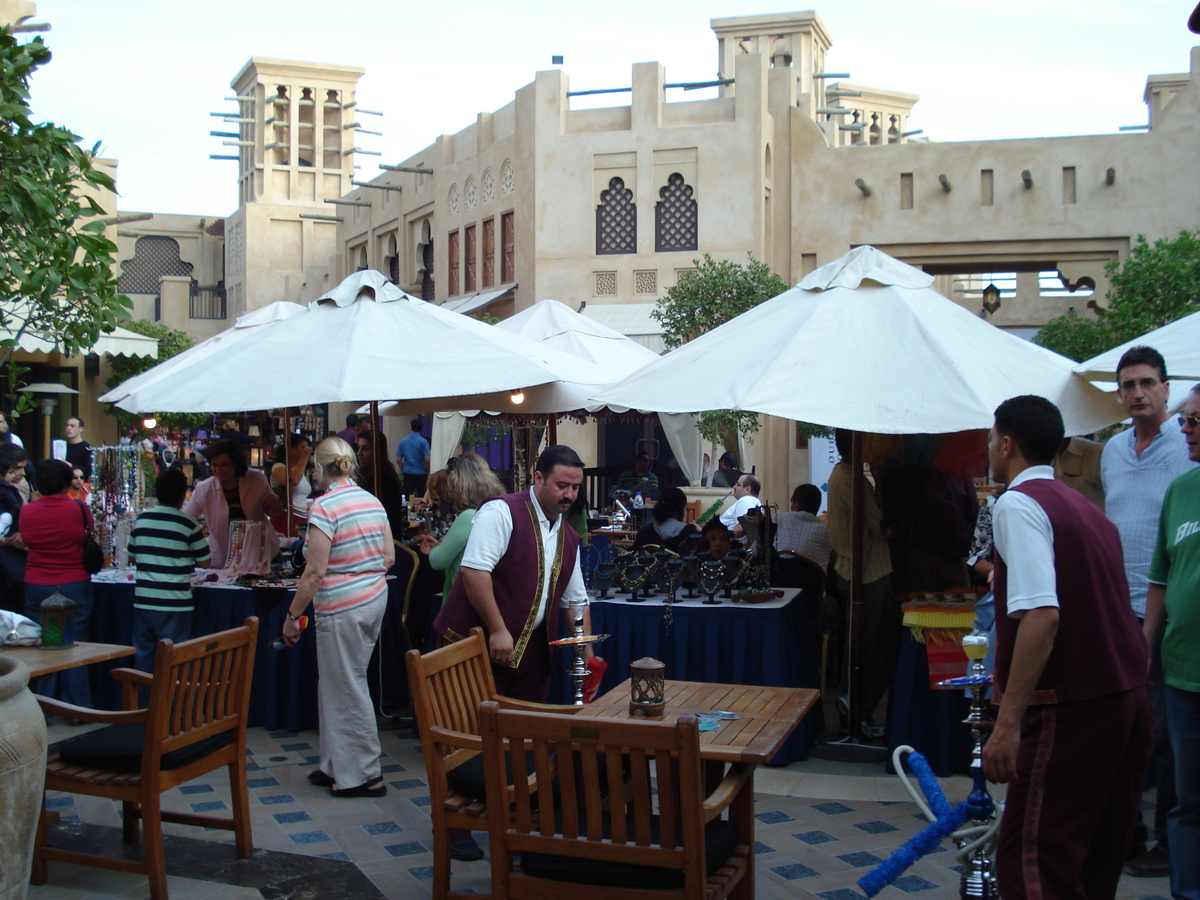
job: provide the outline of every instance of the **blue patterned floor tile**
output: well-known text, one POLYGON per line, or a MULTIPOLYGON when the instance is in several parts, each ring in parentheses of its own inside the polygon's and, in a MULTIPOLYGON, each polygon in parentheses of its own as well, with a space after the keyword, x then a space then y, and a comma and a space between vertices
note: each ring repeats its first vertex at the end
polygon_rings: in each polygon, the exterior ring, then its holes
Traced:
POLYGON ((897 805, 901 805, 907 801, 879 801, 880 805, 887 806, 897 805))
POLYGON ((910 894, 936 888, 937 885, 917 875, 907 874, 909 875, 902 875, 892 882, 892 886, 910 894))
POLYGON ((393 774, 406 771, 405 767, 399 764, 388 764, 381 767, 382 774, 385 775, 393 774))
POLYGON ((417 880, 428 880, 432 878, 434 870, 432 866, 422 866, 420 867, 413 867, 408 869, 409 873, 417 880))
POLYGON ((292 842, 298 845, 304 845, 330 841, 329 835, 323 831, 311 831, 309 832, 301 832, 288 835, 292 842))
POLYGON ((312 817, 304 810, 273 814, 273 818, 280 824, 292 824, 300 822, 312 821, 312 817))
POLYGON ((280 749, 285 752, 298 752, 312 749, 312 744, 306 742, 282 744, 280 749))
POLYGON ((421 808, 431 806, 431 798, 427 795, 415 797, 410 799, 410 802, 415 806, 421 808))
POLYGON ((305 765, 316 765, 320 763, 321 759, 320 754, 310 755, 305 757, 305 765))
POLYGON ((418 778, 412 778, 397 781, 389 782, 389 786, 396 790, 407 790, 426 786, 425 782, 418 778))
POLYGON ((838 889, 819 893, 816 896, 825 900, 864 900, 864 895, 849 888, 838 889))
POLYGON ((820 873, 809 867, 799 863, 795 863, 789 865, 772 867, 771 871, 789 881, 818 876, 820 873))
POLYGON ((227 810, 228 808, 224 801, 218 800, 214 801, 208 801, 188 804, 194 813, 199 813, 223 810, 227 810))
POLYGON ((792 834, 792 836, 810 845, 816 845, 825 843, 838 841, 838 838, 823 831, 818 830, 816 831, 792 834))
POLYGON ((880 821, 870 821, 872 822, 855 823, 855 827, 863 831, 874 835, 887 833, 897 831, 896 827, 886 822, 880 821))
POLYGON ((775 848, 769 846, 760 841, 755 841, 755 855, 775 852, 775 848))
POLYGON ((247 772, 260 771, 262 770, 262 767, 258 765, 251 760, 247 760, 245 764, 245 768, 247 772))
POLYGON ((362 825, 363 829, 370 835, 376 836, 386 834, 400 833, 405 830, 397 823, 393 821, 389 821, 372 824, 362 825))
POLYGON ((875 865, 882 861, 881 858, 872 853, 863 851, 841 855, 837 857, 849 865, 856 868, 866 867, 875 865))
POLYGON ((839 802, 834 801, 812 805, 812 809, 825 814, 832 815, 840 814, 853 811, 853 808, 839 802))
POLYGON ((47 809, 60 809, 74 805, 74 797, 69 795, 60 797, 46 798, 45 805, 47 809))
POLYGON ((418 842, 409 842, 401 844, 389 845, 384 848, 392 857, 399 857, 418 854, 428 852, 424 845, 418 842))
POLYGON ((295 798, 289 794, 279 794, 259 797, 260 804, 265 805, 273 805, 289 803, 295 803, 295 798))
POLYGON ((351 858, 343 851, 338 851, 330 853, 320 854, 318 855, 323 858, 340 861, 352 862, 351 858))
POLYGON ((262 777, 263 778, 248 779, 248 788, 253 789, 279 786, 279 781, 272 776, 262 777))
POLYGON ((216 792, 214 788, 211 784, 186 784, 179 787, 180 794, 191 795, 216 792))
POLYGON ((758 821, 766 825, 772 825, 787 822, 796 821, 793 817, 781 811, 776 810, 756 814, 755 817, 758 821))

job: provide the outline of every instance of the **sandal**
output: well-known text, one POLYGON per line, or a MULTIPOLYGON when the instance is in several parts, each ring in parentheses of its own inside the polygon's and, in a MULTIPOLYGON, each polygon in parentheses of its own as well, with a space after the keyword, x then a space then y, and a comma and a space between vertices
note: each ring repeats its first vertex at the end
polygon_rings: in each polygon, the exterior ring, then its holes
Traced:
POLYGON ((335 779, 324 772, 323 770, 318 769, 308 773, 307 778, 308 782, 314 785, 324 787, 332 787, 335 783, 335 779))
POLYGON ((330 787, 329 792, 332 796, 341 798, 360 797, 379 798, 385 796, 387 792, 387 787, 380 781, 373 786, 369 783, 363 784, 353 788, 341 789, 340 790, 335 787, 330 787))

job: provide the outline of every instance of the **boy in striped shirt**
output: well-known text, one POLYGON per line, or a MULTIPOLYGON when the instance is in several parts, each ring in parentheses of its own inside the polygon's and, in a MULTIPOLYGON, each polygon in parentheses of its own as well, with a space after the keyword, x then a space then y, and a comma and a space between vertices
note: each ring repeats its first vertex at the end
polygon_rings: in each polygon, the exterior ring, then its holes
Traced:
POLYGON ((210 561, 210 552, 199 523, 194 517, 181 511, 187 488, 186 475, 179 469, 170 469, 158 475, 155 489, 159 505, 141 513, 135 521, 128 547, 131 562, 136 556, 137 574, 134 609, 133 640, 135 647, 135 668, 147 672, 153 672, 156 645, 160 639, 169 639, 176 643, 191 639, 194 607, 191 585, 191 576, 196 566, 206 567, 210 561))

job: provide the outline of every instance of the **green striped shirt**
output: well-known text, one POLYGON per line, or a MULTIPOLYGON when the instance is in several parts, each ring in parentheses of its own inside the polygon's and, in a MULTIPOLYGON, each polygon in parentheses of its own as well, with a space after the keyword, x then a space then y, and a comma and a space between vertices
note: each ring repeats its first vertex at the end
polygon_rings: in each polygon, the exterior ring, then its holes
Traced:
POLYGON ((149 610, 186 612, 194 609, 190 579, 196 563, 209 557, 210 552, 198 521, 192 516, 173 507, 159 505, 141 513, 134 523, 129 544, 129 552, 136 560, 137 575, 134 608, 149 610))

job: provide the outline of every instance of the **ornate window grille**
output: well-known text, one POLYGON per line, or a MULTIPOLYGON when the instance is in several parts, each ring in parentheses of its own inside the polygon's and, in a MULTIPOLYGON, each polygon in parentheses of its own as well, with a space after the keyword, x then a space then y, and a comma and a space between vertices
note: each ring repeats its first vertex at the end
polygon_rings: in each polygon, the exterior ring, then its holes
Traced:
POLYGON ((449 296, 456 296, 459 292, 459 233, 455 231, 449 234, 448 252, 449 260, 448 264, 449 272, 449 296))
POLYGON ((674 173, 668 177, 668 184, 659 190, 660 199, 656 204, 656 252, 683 251, 693 251, 698 249, 698 204, 693 198, 694 189, 685 183, 682 174, 674 173))
POLYGON ((633 192, 626 188, 622 178, 615 177, 610 180, 608 189, 601 193, 601 202, 596 211, 596 253, 600 255, 636 253, 636 205, 633 201, 633 192))

